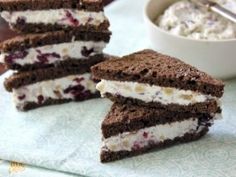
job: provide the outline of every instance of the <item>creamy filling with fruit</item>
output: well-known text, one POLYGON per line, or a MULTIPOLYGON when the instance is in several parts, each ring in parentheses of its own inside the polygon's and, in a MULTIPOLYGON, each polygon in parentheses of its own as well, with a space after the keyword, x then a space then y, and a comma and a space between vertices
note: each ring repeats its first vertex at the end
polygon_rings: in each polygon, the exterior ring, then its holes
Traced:
POLYGON ((26 85, 16 89, 13 89, 13 97, 14 101, 19 108, 23 107, 25 103, 30 102, 39 103, 37 104, 42 104, 48 99, 71 99, 73 100, 86 98, 95 93, 96 91, 96 87, 95 89, 96 84, 92 79, 90 73, 84 73, 86 74, 76 75, 72 75, 65 77, 53 80, 50 80, 44 81, 29 85, 26 85))
MULTIPOLYGON (((155 23, 161 28, 175 35, 182 36, 194 39, 213 40, 231 39, 236 38, 236 25, 232 22, 212 11, 202 7, 197 6, 193 3, 188 0, 182 0, 173 4, 165 10, 164 14, 157 18, 155 23)), ((218 3, 222 6, 230 10, 236 14, 236 0, 211 0, 218 3)))
POLYGON ((81 10, 63 9, 53 9, 49 10, 41 10, 13 11, 15 12, 4 11, 0 14, 5 20, 11 24, 17 24, 24 25, 28 23, 31 24, 54 24, 70 26, 78 27, 79 26, 89 25, 98 26, 108 19, 105 16, 103 11, 97 12, 90 12, 81 10))
POLYGON ((110 151, 114 152, 121 151, 135 151, 153 145, 163 142, 166 140, 173 140, 178 137, 182 137, 187 133, 191 134, 198 133, 203 130, 203 128, 212 124, 214 120, 210 120, 206 122, 201 122, 199 125, 199 119, 195 118, 190 118, 190 119, 179 122, 175 122, 168 124, 158 125, 138 130, 138 131, 129 132, 125 132, 105 139, 103 139, 102 149, 105 151, 110 151))
POLYGON ((0 62, 5 63, 24 65, 29 64, 38 64, 36 63, 45 64, 51 64, 57 62, 55 61, 60 61, 69 59, 88 59, 88 58, 97 54, 102 54, 102 52, 106 45, 106 43, 102 41, 101 42, 89 41, 71 41, 73 42, 50 45, 34 48, 30 48, 25 50, 12 52, 10 53, 4 53, 0 54, 0 62))
POLYGON ((151 102, 157 102, 165 105, 170 104, 188 105, 198 103, 204 102, 210 99, 215 99, 219 103, 219 99, 210 95, 205 95, 198 92, 196 92, 189 90, 182 90, 174 88, 167 87, 163 87, 135 82, 125 82, 106 80, 100 80, 102 81, 98 83, 96 87, 100 92, 103 97, 106 93, 109 93, 116 96, 121 96, 123 97, 137 99, 146 102, 146 103, 151 102))

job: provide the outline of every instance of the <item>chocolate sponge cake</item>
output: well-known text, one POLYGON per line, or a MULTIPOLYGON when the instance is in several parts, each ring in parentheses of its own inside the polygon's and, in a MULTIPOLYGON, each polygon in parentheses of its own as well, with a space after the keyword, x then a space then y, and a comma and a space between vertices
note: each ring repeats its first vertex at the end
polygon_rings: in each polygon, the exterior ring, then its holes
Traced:
POLYGON ((23 71, 49 67, 52 66, 62 67, 75 66, 82 64, 86 64, 89 65, 97 63, 102 60, 103 56, 103 50, 108 42, 109 42, 111 33, 109 31, 97 32, 73 32, 58 31, 54 32, 49 32, 41 34, 34 34, 20 35, 14 38, 5 41, 0 44, 0 62, 5 63, 9 69, 14 69, 23 71))
POLYGON ((182 113, 153 108, 142 107, 133 105, 123 105, 115 103, 102 123, 102 130, 103 138, 102 142, 101 159, 102 162, 108 162, 143 153, 156 148, 159 148, 184 142, 194 141, 200 138, 207 133, 209 128, 213 123, 213 122, 220 114, 216 114, 188 113, 184 112, 182 113))
POLYGON ((102 96, 110 98, 112 101, 131 105, 132 104, 169 110, 171 111, 207 113, 211 112, 212 113, 217 112, 220 106, 219 103, 219 99, 223 96, 224 85, 222 81, 215 79, 205 73, 200 71, 193 67, 175 58, 164 55, 151 50, 145 50, 126 56, 121 59, 112 60, 103 62, 92 67, 93 77, 102 81, 97 85, 97 89, 101 92, 102 96))
POLYGON ((103 10, 103 4, 102 0, 32 0, 0 0, 0 6, 1 16, 10 24, 11 28, 17 31, 27 33, 34 33, 51 31, 60 30, 67 30, 96 31, 100 31, 107 30, 109 26, 109 21, 105 16, 103 10))

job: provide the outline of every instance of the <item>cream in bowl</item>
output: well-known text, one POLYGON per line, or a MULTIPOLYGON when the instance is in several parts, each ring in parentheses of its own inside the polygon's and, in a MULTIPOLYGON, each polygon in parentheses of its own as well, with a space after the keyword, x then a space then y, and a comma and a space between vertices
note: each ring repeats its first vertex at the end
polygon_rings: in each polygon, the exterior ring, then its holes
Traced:
MULTIPOLYGON (((211 40, 218 40, 231 39, 236 38, 236 24, 213 12, 204 7, 198 6, 190 1, 186 0, 178 1, 166 9, 163 15, 157 17, 155 23, 161 28, 173 34, 190 38, 194 39, 211 40)), ((236 13, 236 0, 217 0, 215 1, 223 6, 228 7, 232 11, 236 13)))
MULTIPOLYGON (((179 58, 188 63, 218 78, 227 78, 236 76, 236 33, 236 24, 207 9, 199 7, 187 0, 149 0, 145 8, 144 16, 153 49, 160 52, 179 58)), ((236 12, 236 0, 214 0, 231 11, 236 12)))

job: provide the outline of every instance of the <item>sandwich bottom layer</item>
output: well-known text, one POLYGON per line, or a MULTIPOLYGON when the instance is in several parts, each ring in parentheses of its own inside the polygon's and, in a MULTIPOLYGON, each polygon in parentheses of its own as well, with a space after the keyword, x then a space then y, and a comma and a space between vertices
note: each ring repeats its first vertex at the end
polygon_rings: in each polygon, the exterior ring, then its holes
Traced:
POLYGON ((207 134, 208 130, 209 130, 207 126, 203 128, 200 131, 190 132, 185 133, 184 135, 180 137, 176 137, 173 139, 167 139, 163 141, 159 142, 150 142, 145 146, 140 148, 137 146, 130 151, 125 150, 117 151, 105 150, 103 146, 100 156, 100 159, 102 163, 110 162, 133 156, 139 155, 144 153, 152 151, 152 150, 165 148, 170 146, 182 143, 185 143, 198 140, 199 139, 205 135, 207 134))
POLYGON ((20 87, 12 90, 13 98, 14 101, 18 110, 25 111, 33 109, 44 106, 56 104, 60 104, 72 101, 81 101, 93 98, 99 97, 99 93, 95 89, 96 82, 91 78, 91 73, 83 73, 85 74, 70 75, 65 77, 49 80, 33 83, 35 84, 25 85, 20 87))
POLYGON ((180 121, 173 121, 169 123, 158 124, 148 127, 141 128, 134 131, 128 131, 122 132, 118 134, 104 138, 103 139, 102 151, 101 156, 101 162, 107 162, 120 159, 129 156, 135 155, 157 147, 164 147, 167 145, 195 140, 206 134, 209 128, 217 117, 216 115, 210 118, 208 117, 190 117, 180 121))

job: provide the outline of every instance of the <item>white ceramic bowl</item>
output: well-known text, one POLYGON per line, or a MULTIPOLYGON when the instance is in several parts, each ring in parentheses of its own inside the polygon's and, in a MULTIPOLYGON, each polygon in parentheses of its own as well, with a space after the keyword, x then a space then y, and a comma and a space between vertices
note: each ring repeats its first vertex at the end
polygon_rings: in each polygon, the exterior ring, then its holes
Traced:
POLYGON ((159 52, 172 56, 179 58, 185 62, 194 66, 201 70, 206 72, 211 75, 215 77, 224 79, 229 78, 236 76, 236 39, 228 40, 213 41, 199 40, 190 39, 185 37, 177 36, 171 34, 161 29, 153 22, 157 17, 163 13, 165 9, 178 0, 149 0, 146 5, 144 12, 144 17, 147 27, 153 49, 159 52))

